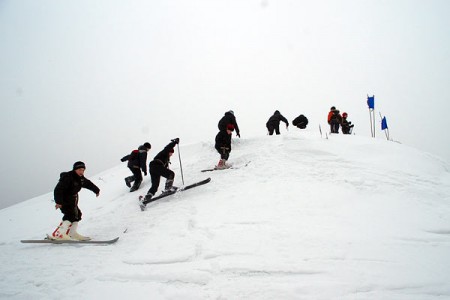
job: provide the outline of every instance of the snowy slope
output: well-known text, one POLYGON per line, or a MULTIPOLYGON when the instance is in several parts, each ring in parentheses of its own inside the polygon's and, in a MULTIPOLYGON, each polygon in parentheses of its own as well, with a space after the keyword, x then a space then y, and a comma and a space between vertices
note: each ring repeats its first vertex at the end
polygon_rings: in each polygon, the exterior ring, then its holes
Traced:
MULTIPOLYGON (((54 229, 61 217, 60 211, 53 210, 52 193, 0 210, 1 237, 0 242, 0 298, 17 299, 81 299, 142 299, 450 299, 450 169, 448 164, 433 156, 397 143, 355 136, 334 135, 324 140, 315 132, 294 130, 281 136, 264 136, 246 139, 234 139, 230 162, 239 167, 250 161, 248 167, 207 173, 198 172, 217 163, 218 157, 211 142, 180 146, 186 184, 211 176, 211 183, 149 205, 146 212, 139 211, 137 197, 151 187, 147 176, 139 192, 129 193, 122 179, 130 173, 124 164, 95 176, 86 175, 102 189, 99 199, 89 191, 81 192, 80 206, 85 216, 78 230, 99 240, 120 236, 118 243, 109 246, 27 245, 19 243, 20 239, 40 238, 54 229)), ((171 165, 176 174, 176 185, 182 185, 177 152, 171 165)), ((153 149, 148 157, 153 157, 159 149, 153 149)))

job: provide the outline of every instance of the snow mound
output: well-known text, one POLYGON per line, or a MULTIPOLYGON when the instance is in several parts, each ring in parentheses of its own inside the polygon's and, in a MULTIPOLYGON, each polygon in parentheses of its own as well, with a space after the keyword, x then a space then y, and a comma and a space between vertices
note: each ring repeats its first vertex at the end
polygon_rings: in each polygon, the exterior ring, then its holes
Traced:
MULTIPOLYGON (((230 161, 236 169, 201 173, 201 169, 212 167, 219 159, 211 141, 180 146, 185 185, 211 176, 212 181, 206 185, 149 204, 145 212, 140 211, 137 198, 151 187, 147 176, 139 191, 130 194, 122 179, 130 174, 125 163, 95 176, 86 175, 102 189, 99 199, 89 191, 80 192, 80 206, 84 217, 78 230, 99 240, 120 236, 118 243, 108 246, 40 245, 20 244, 19 239, 41 238, 54 229, 61 217, 60 212, 53 209, 52 193, 0 210, 0 226, 4 229, 0 242, 0 298, 17 299, 87 299, 255 299, 438 299, 450 297, 450 285, 447 280, 450 267, 450 185, 449 166, 438 158, 397 143, 355 136, 333 135, 325 139, 310 131, 293 131, 281 136, 264 136, 247 139, 234 139, 230 161)), ((172 168, 176 174, 175 185, 183 185, 177 153, 172 160, 172 168)), ((153 157, 159 149, 153 149, 149 156, 153 157)))

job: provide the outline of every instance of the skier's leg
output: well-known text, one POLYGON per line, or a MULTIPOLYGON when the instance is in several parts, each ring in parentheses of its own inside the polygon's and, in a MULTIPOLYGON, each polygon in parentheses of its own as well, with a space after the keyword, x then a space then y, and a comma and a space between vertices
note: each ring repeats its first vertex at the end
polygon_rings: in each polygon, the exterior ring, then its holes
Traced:
POLYGON ((136 191, 140 186, 140 183, 141 185, 143 179, 142 178, 142 174, 140 170, 141 169, 135 168, 132 169, 134 176, 135 180, 133 185, 130 190, 130 192, 136 191))
POLYGON ((276 135, 280 135, 280 133, 279 124, 278 124, 276 125, 275 126, 275 131, 276 135))

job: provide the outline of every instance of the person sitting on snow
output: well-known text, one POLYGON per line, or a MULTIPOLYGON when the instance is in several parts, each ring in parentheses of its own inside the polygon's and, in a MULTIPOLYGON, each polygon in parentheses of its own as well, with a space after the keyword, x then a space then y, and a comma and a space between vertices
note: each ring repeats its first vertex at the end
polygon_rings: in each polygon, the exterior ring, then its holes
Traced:
POLYGON ((340 114, 340 111, 338 110, 333 106, 332 106, 328 115, 328 124, 330 125, 330 129, 331 133, 339 133, 339 128, 342 122, 342 118, 340 114))
POLYGON ((342 123, 341 125, 343 134, 351 134, 352 130, 354 126, 352 123, 347 120, 348 115, 345 111, 342 115, 342 123))

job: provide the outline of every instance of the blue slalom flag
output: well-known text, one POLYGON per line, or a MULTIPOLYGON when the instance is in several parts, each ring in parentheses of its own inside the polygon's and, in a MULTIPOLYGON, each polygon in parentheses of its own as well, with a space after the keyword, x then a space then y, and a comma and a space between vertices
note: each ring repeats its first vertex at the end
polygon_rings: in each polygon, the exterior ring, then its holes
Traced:
POLYGON ((374 109, 374 96, 370 97, 368 96, 367 104, 368 104, 369 109, 374 109))
POLYGON ((387 117, 383 117, 382 120, 381 125, 381 129, 383 130, 388 129, 386 118, 387 117))

